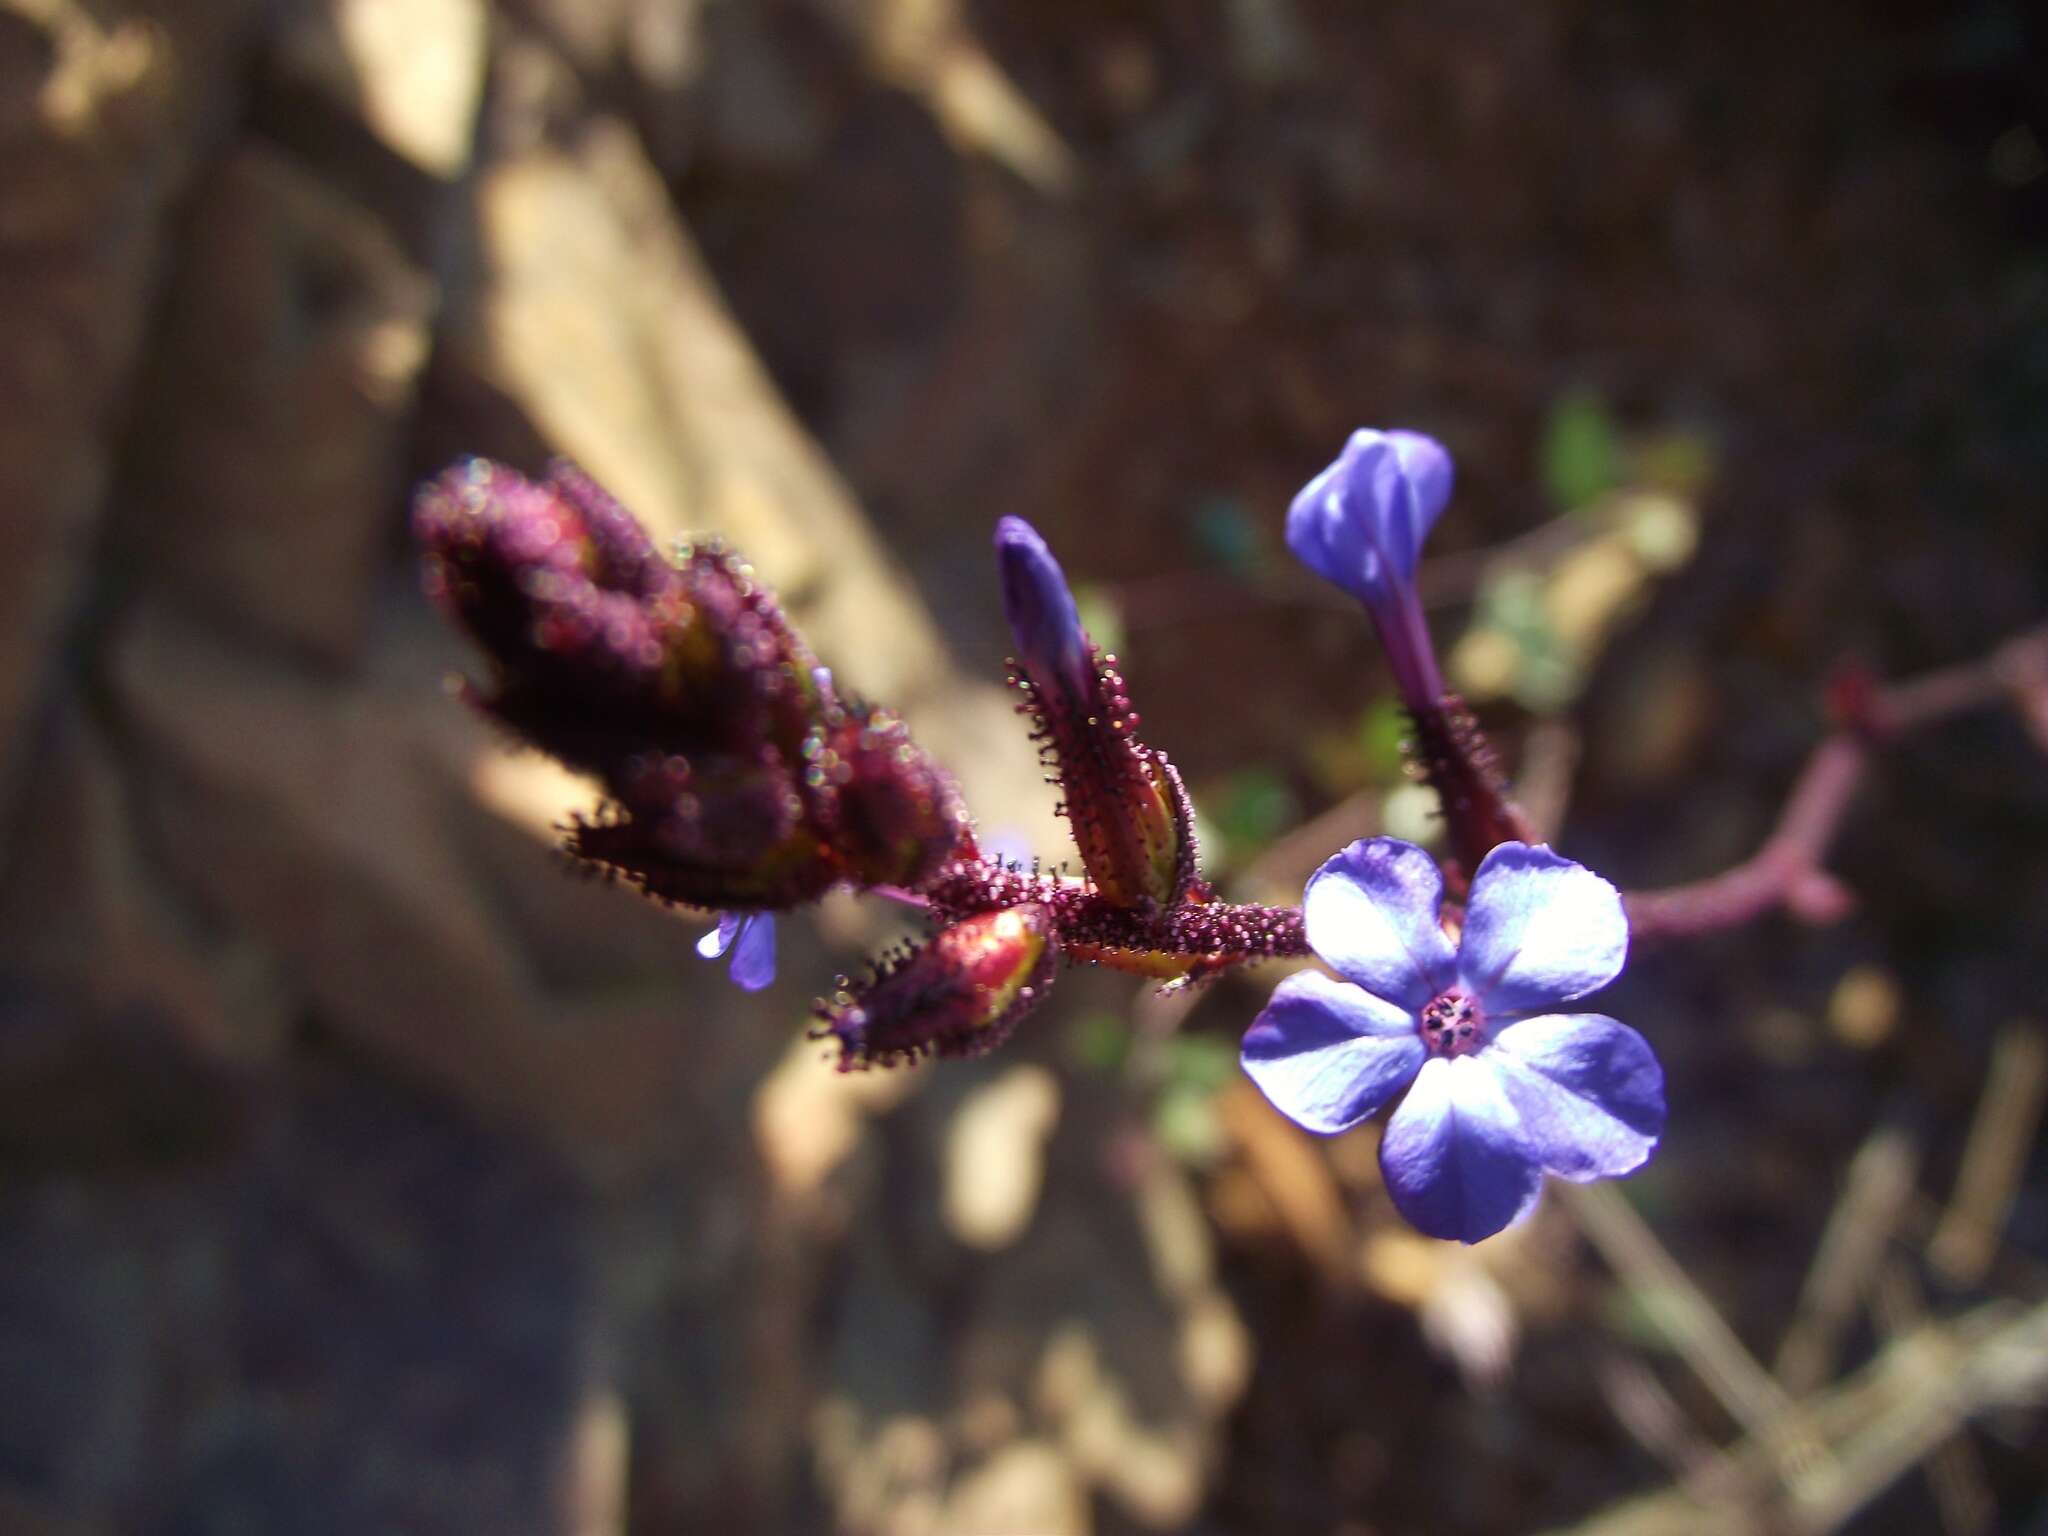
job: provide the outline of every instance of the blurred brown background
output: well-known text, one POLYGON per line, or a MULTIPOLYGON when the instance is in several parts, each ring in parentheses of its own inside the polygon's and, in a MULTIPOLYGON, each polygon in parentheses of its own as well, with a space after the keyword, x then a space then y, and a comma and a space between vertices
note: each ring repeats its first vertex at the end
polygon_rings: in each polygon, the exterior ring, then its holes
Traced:
POLYGON ((1372 1131, 1315 1143, 1268 1112, 1233 1064, 1258 983, 1167 1006, 1115 979, 1073 974, 1016 1043, 988 1061, 842 1080, 801 1037, 807 1000, 891 923, 849 901, 783 924, 782 984, 748 999, 690 953, 695 927, 568 874, 547 833, 584 790, 480 728, 443 689, 471 659, 425 607, 403 535, 408 487, 456 453, 575 457, 663 534, 717 529, 748 552, 843 678, 898 706, 961 777, 986 830, 1060 856, 1048 798, 1004 695, 988 533, 1009 512, 1047 532, 1202 809, 1211 867, 1239 894, 1285 900, 1338 843, 1376 828, 1427 836, 1359 614, 1290 567, 1278 540, 1286 500, 1359 423, 1424 427, 1457 455, 1461 482, 1425 573, 1448 663, 1566 848, 1629 887, 1703 876, 1754 848, 1823 724, 1822 684, 1848 658, 1889 676, 1972 659, 2048 609, 2048 28, 2023 4, 1355 5, 1328 0, 0 0, 0 1383, 0 1530, 40 1533, 848 1533, 2038 1531, 2047 1528, 2048 1214, 2039 1137, 2048 995, 2048 763, 2016 710, 1980 710, 1889 752, 1832 861, 1861 904, 1824 931, 1772 917, 1740 935, 1640 954, 1610 1004, 1655 1042, 1671 1078, 1667 1148, 1623 1196, 1551 1200, 1529 1225, 1468 1253, 1406 1234, 1379 1191, 1372 1131))

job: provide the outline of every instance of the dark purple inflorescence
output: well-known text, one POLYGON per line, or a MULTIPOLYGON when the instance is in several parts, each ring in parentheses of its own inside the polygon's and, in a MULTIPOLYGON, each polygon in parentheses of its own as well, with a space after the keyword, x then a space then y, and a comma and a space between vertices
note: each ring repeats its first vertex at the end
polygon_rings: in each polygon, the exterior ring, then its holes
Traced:
POLYGON ((1019 645, 1012 673, 1042 755, 1062 788, 1083 875, 1029 874, 979 853, 960 794, 892 712, 846 699, 745 563, 710 543, 662 554, 630 515, 583 474, 559 463, 539 482, 482 459, 456 464, 421 491, 414 514, 431 594, 491 655, 493 673, 470 699, 522 738, 602 780, 610 797, 604 812, 569 829, 568 851, 662 899, 723 914, 699 949, 713 958, 732 952, 734 979, 753 988, 774 976, 772 914, 845 884, 907 898, 924 909, 937 931, 820 1002, 818 1034, 836 1041, 845 1068, 988 1050, 1047 994, 1060 957, 1183 984, 1257 958, 1306 952, 1299 911, 1219 903, 1197 872, 1192 807, 1170 762, 1136 737, 1137 719, 1114 661, 1089 644, 1057 561, 1029 525, 1006 518, 997 537, 1002 593, 1019 645))
POLYGON ((738 912, 785 909, 814 898, 839 881, 912 886, 973 846, 966 811, 950 781, 889 713, 844 699, 748 565, 712 543, 661 554, 632 516, 576 469, 557 463, 539 483, 485 459, 461 461, 421 491, 413 512, 431 594, 492 656, 491 684, 469 690, 474 703, 529 742, 602 780, 612 800, 602 816, 570 830, 567 849, 668 902, 738 912))

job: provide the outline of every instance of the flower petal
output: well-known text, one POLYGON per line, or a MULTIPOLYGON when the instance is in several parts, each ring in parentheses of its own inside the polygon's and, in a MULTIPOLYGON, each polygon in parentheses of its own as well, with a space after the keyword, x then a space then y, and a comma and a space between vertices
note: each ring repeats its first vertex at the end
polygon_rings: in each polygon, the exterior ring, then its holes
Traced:
POLYGON ((1411 1014, 1358 988, 1315 972, 1300 972, 1283 980, 1243 1038, 1242 1068, 1279 1111, 1308 1130, 1330 1135, 1349 1129, 1373 1113, 1418 1072, 1426 1055, 1411 1014))
POLYGON ((1496 846, 1479 865, 1467 910, 1458 970, 1490 1016, 1509 1016, 1544 1010, 1599 989, 1620 974, 1627 955, 1628 929, 1619 894, 1605 879, 1543 846, 1509 842, 1496 846))
POLYGON ((733 982, 744 990, 759 991, 772 983, 776 973, 776 937, 774 916, 766 912, 747 915, 740 923, 732 948, 732 957, 729 974, 733 982))
POLYGON ((1414 1012, 1449 984, 1456 968, 1453 950, 1438 921, 1444 886, 1437 864, 1423 849, 1397 839, 1380 837, 1357 841, 1327 860, 1309 880, 1304 895, 1304 927, 1312 950, 1342 975, 1371 993, 1414 1012))
POLYGON ((1361 429, 1351 435, 1338 459, 1308 483, 1291 504, 1287 522, 1288 547, 1311 569, 1375 607, 1391 601, 1398 590, 1412 583, 1422 542, 1449 499, 1453 477, 1451 458, 1438 441, 1414 431, 1361 429))
POLYGON ((743 914, 727 912, 719 914, 717 926, 701 935, 696 945, 697 954, 708 960, 714 960, 723 956, 732 944, 742 924, 743 914))
POLYGON ((1430 1058, 1390 1121, 1380 1147, 1381 1170, 1395 1205, 1405 1219, 1427 1235, 1474 1244, 1506 1228, 1529 1212, 1541 1191, 1542 1172, 1524 1144, 1519 1120, 1496 1072, 1480 1055, 1430 1058))
POLYGON ((1498 1071, 1505 1094, 1520 1116, 1526 1146, 1547 1171, 1577 1181, 1628 1174, 1646 1163, 1658 1144, 1666 1117, 1663 1071, 1649 1045, 1635 1030, 1602 1014, 1540 1016, 1514 1023, 1493 1036, 1481 1054, 1498 1071))
POLYGON ((1440 442, 1424 434, 1405 430, 1392 430, 1385 435, 1415 496, 1414 544, 1417 550, 1446 505, 1453 487, 1454 471, 1450 455, 1440 442))
POLYGON ((1286 524, 1286 540, 1291 551, 1314 572, 1370 604, 1388 600, 1394 575, 1388 568, 1386 548, 1388 487, 1398 478, 1398 464, 1392 446, 1377 431, 1354 432, 1338 459, 1311 480, 1291 503, 1286 524))

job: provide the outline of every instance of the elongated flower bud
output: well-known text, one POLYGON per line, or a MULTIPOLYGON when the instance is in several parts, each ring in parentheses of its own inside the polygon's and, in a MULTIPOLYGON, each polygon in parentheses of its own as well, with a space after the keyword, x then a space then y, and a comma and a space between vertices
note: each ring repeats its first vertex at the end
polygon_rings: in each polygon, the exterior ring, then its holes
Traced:
POLYGON ((1290 506, 1285 533, 1292 552, 1318 574, 1361 599, 1385 647, 1398 692, 1412 713, 1432 709, 1443 692, 1439 671, 1414 584, 1421 544, 1449 498, 1454 474, 1450 457, 1436 440, 1416 432, 1361 429, 1352 435, 1338 459, 1306 485, 1290 506))
POLYGON ((1056 969, 1050 913, 1041 905, 1027 904, 958 921, 925 943, 885 962, 864 984, 846 984, 818 1005, 819 1024, 812 1035, 838 1041, 841 1071, 912 1062, 926 1055, 971 1056, 993 1049, 1048 992, 1056 969))
POLYGON ((1039 535, 1019 518, 1001 520, 996 545, 1005 608, 1018 648, 1011 682, 1022 691, 1042 749, 1056 773, 1083 866, 1103 896, 1116 905, 1147 910, 1172 904, 1186 893, 1196 871, 1192 809, 1178 775, 1164 755, 1136 740, 1137 719, 1111 657, 1100 656, 1088 642, 1060 567, 1039 535))
POLYGON ((1415 582, 1422 541, 1447 504, 1455 477, 1451 458, 1440 443, 1422 433, 1365 429, 1354 432, 1337 459, 1298 493, 1289 510, 1285 534, 1290 548, 1311 570, 1359 598, 1380 637, 1397 692, 1415 725, 1415 759, 1441 802, 1453 846, 1467 877, 1493 847, 1505 841, 1534 839, 1526 820, 1512 803, 1478 726, 1457 698, 1446 695, 1415 582))
POLYGON ((1023 665, 1030 673, 1079 697, 1091 688, 1094 668, 1092 650, 1083 630, 1077 608, 1060 566, 1041 536, 1023 519, 1008 516, 999 521, 995 538, 1002 603, 1023 665))

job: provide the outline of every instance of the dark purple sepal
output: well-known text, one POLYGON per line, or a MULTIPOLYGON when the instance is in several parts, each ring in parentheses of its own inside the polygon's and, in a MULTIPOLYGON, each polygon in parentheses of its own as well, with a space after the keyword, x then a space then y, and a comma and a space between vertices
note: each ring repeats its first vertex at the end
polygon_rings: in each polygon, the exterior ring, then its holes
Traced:
POLYGON ((1138 721, 1113 658, 1090 653, 1089 688, 1077 693, 1058 678, 1036 674, 1018 664, 1010 679, 1024 697, 1019 709, 1034 721, 1034 737, 1063 794, 1062 805, 1085 871, 1106 899, 1119 906, 1148 909, 1168 906, 1182 899, 1197 873, 1193 811, 1176 769, 1163 754, 1136 739, 1138 721))

